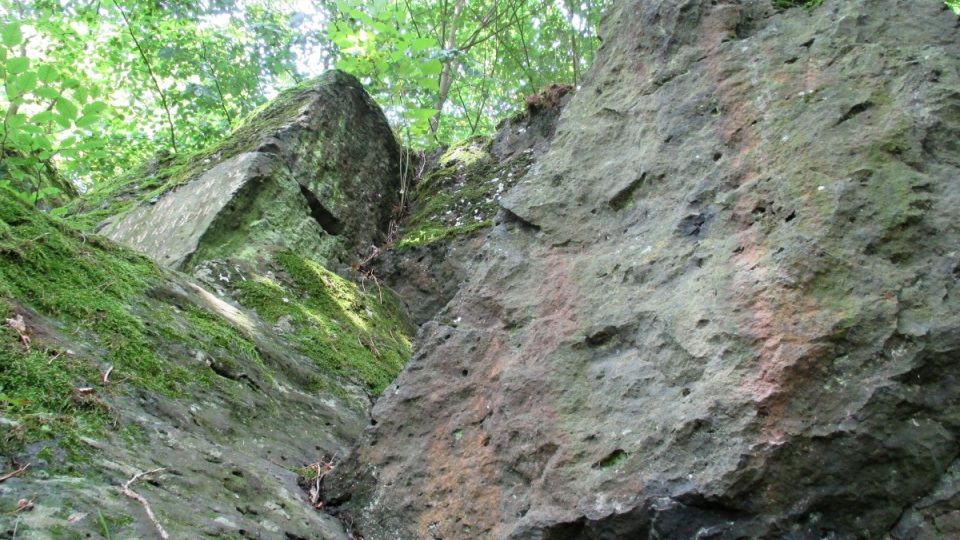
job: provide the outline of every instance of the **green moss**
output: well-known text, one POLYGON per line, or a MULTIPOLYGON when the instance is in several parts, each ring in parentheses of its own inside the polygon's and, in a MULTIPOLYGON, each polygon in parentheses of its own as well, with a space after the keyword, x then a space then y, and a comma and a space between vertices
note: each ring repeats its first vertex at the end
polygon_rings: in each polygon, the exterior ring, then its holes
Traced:
POLYGON ((132 516, 124 514, 113 514, 109 513, 105 514, 99 510, 97 512, 97 524, 101 534, 108 539, 112 538, 112 531, 121 530, 135 522, 132 516))
POLYGON ((191 328, 193 335, 187 335, 188 339, 192 337, 198 347, 209 349, 218 349, 223 353, 219 356, 243 360, 245 365, 256 365, 263 366, 263 361, 252 342, 235 327, 229 324, 222 318, 194 306, 189 306, 184 311, 185 318, 191 328))
POLYGON ((257 365, 262 364, 253 343, 224 319, 194 305, 154 298, 152 291, 164 291, 169 278, 150 260, 95 236, 89 236, 20 202, 11 192, 0 189, 0 324, 9 317, 24 316, 31 342, 29 349, 21 344, 19 333, 4 325, 0 330, 0 416, 17 427, 0 436, 0 454, 6 454, 32 441, 56 436, 59 446, 82 453, 81 436, 100 436, 111 414, 108 403, 114 394, 135 387, 172 397, 183 395, 189 385, 206 385, 215 380, 208 365, 192 361, 196 351, 257 365), (112 367, 109 386, 102 385, 102 373, 112 367), (94 389, 83 394, 75 390, 84 386, 94 389))
POLYGON ((460 226, 448 227, 431 223, 425 224, 414 230, 408 231, 396 245, 397 249, 401 250, 431 243, 440 240, 468 234, 474 231, 488 227, 492 225, 492 221, 488 220, 478 222, 460 226))
POLYGON ((61 437, 64 448, 78 448, 80 435, 95 432, 104 426, 108 419, 106 407, 94 397, 84 398, 75 393, 78 380, 94 380, 97 376, 97 370, 83 359, 51 351, 27 350, 18 344, 18 339, 11 330, 0 331, 0 415, 16 423, 15 427, 5 429, 0 438, 0 455, 11 455, 15 449, 30 441, 61 437))
POLYGON ((594 466, 594 468, 601 469, 610 469, 619 466, 627 460, 628 454, 624 451, 620 449, 617 449, 599 461, 594 466))
POLYGON ((409 356, 412 327, 404 318, 398 301, 389 290, 373 287, 365 291, 313 261, 289 252, 280 252, 275 257, 280 276, 277 281, 260 276, 237 284, 237 298, 244 306, 254 310, 266 322, 276 324, 282 319, 295 330, 289 336, 296 345, 298 352, 313 359, 320 368, 327 372, 363 386, 378 395, 397 375, 409 356))
POLYGON ((401 238, 395 246, 399 249, 408 249, 417 246, 470 233, 489 226, 499 207, 499 198, 523 176, 531 165, 531 159, 526 155, 521 155, 506 163, 498 163, 489 153, 489 139, 474 138, 452 147, 440 158, 437 169, 419 183, 413 195, 411 215, 405 220, 401 238))

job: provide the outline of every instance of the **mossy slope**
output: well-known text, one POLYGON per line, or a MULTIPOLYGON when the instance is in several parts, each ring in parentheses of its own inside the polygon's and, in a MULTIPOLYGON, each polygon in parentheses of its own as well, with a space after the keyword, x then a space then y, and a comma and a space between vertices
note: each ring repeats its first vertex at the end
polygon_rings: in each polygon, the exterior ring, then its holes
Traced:
MULTIPOLYGON (((116 518, 114 534, 143 535, 150 528, 111 486, 133 471, 161 467, 187 474, 195 497, 153 495, 154 505, 169 528, 189 536, 201 529, 213 508, 237 527, 216 530, 257 530, 267 513, 246 515, 222 504, 240 494, 254 505, 286 497, 288 507, 275 509, 271 523, 285 522, 295 534, 328 526, 325 518, 297 500, 297 494, 275 491, 295 477, 291 471, 324 455, 342 452, 364 425, 368 397, 377 394, 398 373, 409 354, 410 328, 388 290, 364 289, 329 272, 314 261, 283 251, 264 261, 262 276, 251 270, 232 285, 238 301, 215 296, 184 275, 159 267, 147 258, 29 208, 8 191, 0 190, 0 321, 21 319, 0 328, 0 460, 31 464, 28 474, 4 482, 0 499, 10 501, 34 497, 39 510, 19 519, 20 534, 104 534, 92 518, 75 524, 67 519, 78 511, 94 515, 100 503, 116 518), (242 470, 288 467, 254 483, 219 484, 223 459, 242 470)), ((0 534, 14 525, 6 501, 0 508, 0 534)))

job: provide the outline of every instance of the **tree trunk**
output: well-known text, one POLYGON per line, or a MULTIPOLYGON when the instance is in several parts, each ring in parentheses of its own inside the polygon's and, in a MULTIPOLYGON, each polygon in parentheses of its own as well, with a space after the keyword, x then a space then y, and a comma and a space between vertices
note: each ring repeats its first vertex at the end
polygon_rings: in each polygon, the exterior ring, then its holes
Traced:
MULTIPOLYGON (((440 76, 438 98, 435 107, 437 112, 430 121, 430 133, 435 134, 439 127, 439 121, 444 106, 448 98, 451 85, 453 81, 453 70, 456 59, 451 57, 443 61, 443 67, 440 76)), ((453 13, 448 25, 446 25, 445 34, 443 37, 443 48, 446 53, 454 50, 456 46, 456 40, 459 23, 459 19, 467 0, 457 0, 453 9, 453 13)))

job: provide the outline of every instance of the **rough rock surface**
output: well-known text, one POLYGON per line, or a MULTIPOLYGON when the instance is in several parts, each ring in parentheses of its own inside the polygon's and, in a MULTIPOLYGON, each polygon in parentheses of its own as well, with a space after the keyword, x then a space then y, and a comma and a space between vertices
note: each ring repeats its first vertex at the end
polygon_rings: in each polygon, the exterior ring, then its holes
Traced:
POLYGON ((424 170, 413 191, 408 216, 402 222, 401 235, 395 249, 386 250, 371 262, 371 270, 400 296, 414 323, 421 324, 431 319, 454 297, 494 223, 501 199, 549 149, 561 112, 572 95, 572 87, 555 85, 533 96, 538 105, 502 122, 493 138, 474 138, 455 145, 434 158, 424 157, 424 170))
POLYGON ((441 317, 422 328, 414 359, 373 410, 373 421, 349 461, 326 480, 328 503, 350 516, 367 538, 882 538, 945 538, 957 531, 960 388, 956 383, 960 343, 960 233, 955 214, 960 201, 960 28, 939 0, 826 0, 819 8, 777 11, 768 0, 633 0, 616 4, 604 22, 604 41, 590 78, 565 111, 550 153, 505 197, 501 223, 493 229, 461 290, 441 317))
POLYGON ((266 247, 286 247, 340 267, 346 267, 371 251, 372 246, 379 243, 395 208, 399 184, 399 147, 383 114, 355 78, 337 70, 282 95, 243 126, 247 132, 235 135, 223 150, 198 156, 191 172, 164 193, 150 197, 126 213, 101 225, 100 233, 145 253, 168 266, 187 268, 205 260, 232 258, 252 259, 266 247))

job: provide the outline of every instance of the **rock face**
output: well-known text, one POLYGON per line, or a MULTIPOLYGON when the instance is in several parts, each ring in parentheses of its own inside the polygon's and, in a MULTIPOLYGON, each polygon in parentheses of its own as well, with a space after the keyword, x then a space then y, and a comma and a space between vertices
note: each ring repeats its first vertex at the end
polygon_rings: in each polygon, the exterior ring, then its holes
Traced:
POLYGON ((350 517, 366 538, 879 538, 942 538, 957 535, 960 323, 960 231, 955 218, 960 199, 960 36, 955 18, 939 0, 827 0, 818 8, 777 11, 769 1, 633 0, 613 6, 591 77, 565 110, 551 150, 504 199, 501 217, 444 315, 422 327, 413 361, 373 409, 373 420, 348 463, 325 480, 328 504, 350 517))
POLYGON ((398 144, 382 113, 354 77, 335 70, 316 80, 283 94, 244 126, 222 148, 199 156, 168 191, 151 197, 123 215, 102 226, 100 233, 145 253, 168 266, 187 268, 205 260, 231 258, 252 259, 266 247, 284 247, 309 254, 330 264, 345 267, 370 252, 372 245, 379 244, 397 203, 400 158, 398 144))
POLYGON ((478 137, 453 146, 434 158, 424 157, 423 172, 412 193, 408 216, 403 221, 395 249, 387 250, 372 261, 371 270, 399 295, 415 323, 421 324, 431 319, 455 296, 468 272, 474 257, 480 250, 499 210, 501 199, 549 149, 561 111, 572 95, 572 87, 554 85, 531 97, 537 105, 501 123, 493 138, 478 137))

